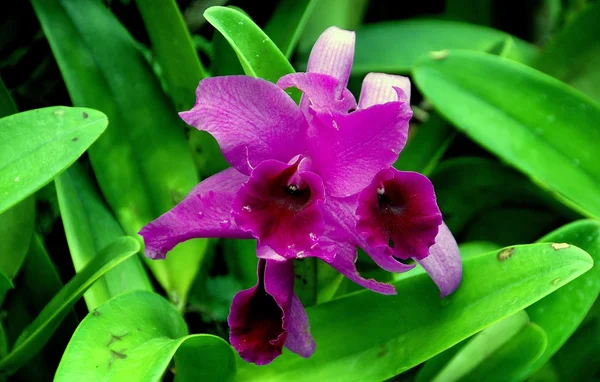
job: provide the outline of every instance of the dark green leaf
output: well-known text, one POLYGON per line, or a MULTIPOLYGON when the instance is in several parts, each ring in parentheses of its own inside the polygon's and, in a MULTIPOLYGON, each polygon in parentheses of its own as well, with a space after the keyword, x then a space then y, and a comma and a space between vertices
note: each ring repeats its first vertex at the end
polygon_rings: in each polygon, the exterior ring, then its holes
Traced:
MULTIPOLYGON (((104 204, 91 182, 80 165, 76 163, 55 180, 62 220, 70 250, 71 257, 76 271, 80 270, 100 252, 106 246, 125 234, 113 216, 104 204)), ((93 285, 88 290, 83 296, 90 311, 110 298, 127 291, 138 290, 152 291, 152 286, 144 268, 139 258, 134 256, 108 272, 93 285)))
POLYGON ((10 279, 5 275, 1 272, 0 273, 0 306, 1 306, 8 291, 14 287, 10 279))
POLYGON ((556 250, 549 243, 513 247, 465 259, 462 285, 454 294, 440 300, 439 291, 427 275, 422 273, 396 281, 395 285, 400 293, 396 296, 384 296, 365 291, 307 309, 312 333, 318 345, 315 354, 308 360, 290 353, 285 353, 268 367, 258 367, 239 362, 238 380, 259 380, 264 381, 285 379, 299 381, 332 380, 383 380, 401 373, 470 336, 493 323, 519 311, 587 271, 593 265, 590 256, 574 246, 556 250))
POLYGON ((597 122, 600 118, 600 106, 583 94, 555 79, 524 65, 488 54, 468 51, 451 51, 444 57, 424 59, 415 67, 414 76, 417 85, 436 108, 459 128, 477 142, 529 176, 542 187, 551 191, 563 203, 587 216, 600 217, 600 163, 597 159, 596 142, 600 141, 600 131, 597 127, 597 122))
POLYGON ((235 360, 233 350, 226 342, 217 337, 204 334, 189 335, 185 321, 165 299, 153 293, 138 291, 117 296, 99 307, 85 318, 73 336, 63 356, 55 377, 56 381, 90 380, 133 381, 160 381, 171 360, 175 357, 175 381, 231 381, 235 373, 235 360))
MULTIPOLYGON (((32 3, 50 44, 74 104, 79 105, 92 105, 108 114, 111 126, 89 151, 90 160, 103 195, 126 233, 133 236, 146 224, 178 203, 198 182, 195 166, 184 133, 184 126, 139 49, 137 44, 112 13, 100 2, 92 0, 34 0, 32 3)), ((191 240, 176 247, 165 261, 148 261, 148 265, 174 302, 182 307, 205 252, 206 240, 191 240)))
POLYGON ((118 239, 106 248, 83 268, 70 282, 66 284, 18 338, 14 347, 10 353, 0 361, 0 374, 11 374, 21 367, 43 347, 76 302, 91 285, 108 271, 137 253, 140 248, 139 242, 130 237, 123 237, 118 239))
POLYGON ((51 107, 16 114, 0 119, 0 212, 4 211, 27 197, 49 182, 77 159, 104 131, 108 122, 104 114, 95 110, 81 108, 51 107))
POLYGON ((492 20, 492 0, 480 0, 476 1, 468 0, 445 0, 445 4, 446 13, 450 18, 469 23, 484 25, 490 25, 492 20))
MULTIPOLYGON (((357 31, 356 51, 353 69, 353 74, 365 74, 369 72, 400 73, 408 73, 421 56, 433 51, 441 51, 447 49, 465 49, 481 51, 487 51, 511 36, 503 32, 489 28, 460 22, 423 19, 425 20, 415 20, 384 22, 366 25, 357 31)), ((537 52, 535 46, 513 37, 514 41, 514 47, 510 53, 509 58, 526 63, 532 60, 537 52)))
POLYGON ((0 242, 2 242, 2 249, 0 252, 0 273, 2 273, 10 279, 15 277, 22 264, 27 253, 34 229, 35 215, 35 201, 34 197, 29 197, 0 214, 0 242))
POLYGON ((286 58, 290 59, 312 12, 319 0, 285 0, 280 2, 276 9, 274 14, 265 27, 265 32, 279 48, 286 58))

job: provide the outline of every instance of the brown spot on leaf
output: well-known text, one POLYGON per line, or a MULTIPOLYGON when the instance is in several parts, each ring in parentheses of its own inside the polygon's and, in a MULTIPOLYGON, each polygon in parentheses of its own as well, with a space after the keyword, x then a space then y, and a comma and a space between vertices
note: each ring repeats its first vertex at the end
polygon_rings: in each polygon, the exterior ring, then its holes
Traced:
POLYGON ((88 113, 84 112, 82 112, 82 115, 84 119, 87 119, 89 117, 88 113))
POLYGON ((124 349, 119 352, 119 351, 110 350, 111 354, 111 358, 109 362, 109 367, 113 364, 116 359, 126 359, 127 357, 127 355, 123 353, 125 349, 124 349))
POLYGON ((387 354, 388 352, 387 346, 386 344, 382 344, 381 343, 379 352, 377 354, 377 358, 381 358, 387 354))
POLYGON ((556 286, 561 279, 560 278, 556 278, 551 281, 551 285, 556 286))
POLYGON ((117 341, 122 341, 122 338, 129 334, 130 333, 126 333, 124 334, 119 336, 112 334, 109 333, 109 334, 111 337, 111 338, 107 344, 106 346, 108 347, 113 343, 117 341))
POLYGON ((78 137, 74 137, 73 139, 72 137, 72 142, 74 142, 78 141, 78 137))
POLYGON ((559 250, 568 248, 571 246, 567 243, 554 243, 550 245, 553 249, 558 251, 559 250))
POLYGON ((92 315, 96 317, 99 316, 100 316, 100 312, 96 310, 95 309, 92 313, 92 315))
POLYGON ((509 248, 504 249, 498 253, 497 257, 498 261, 502 262, 507 260, 511 258, 513 255, 515 251, 515 247, 511 247, 509 248))

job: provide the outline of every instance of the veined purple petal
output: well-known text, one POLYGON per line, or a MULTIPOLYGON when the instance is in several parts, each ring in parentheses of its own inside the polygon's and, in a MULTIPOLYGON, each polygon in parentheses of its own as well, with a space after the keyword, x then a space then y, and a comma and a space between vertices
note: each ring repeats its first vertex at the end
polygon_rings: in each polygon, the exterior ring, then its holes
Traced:
POLYGON ((411 87, 409 77, 379 73, 369 73, 364 79, 362 85, 358 108, 364 109, 377 104, 398 101, 410 104, 411 87), (402 92, 398 92, 399 88, 402 92))
POLYGON ((307 125, 304 116, 293 100, 280 87, 265 80, 243 76, 229 76, 203 79, 199 84, 196 93, 196 103, 190 111, 180 113, 181 118, 188 124, 213 135, 218 142, 228 162, 240 172, 249 175, 251 169, 264 160, 273 159, 286 162, 295 156, 305 152, 305 136, 307 125))
POLYGON ((236 222, 240 228, 251 233, 258 241, 259 250, 258 255, 277 260, 273 252, 286 259, 301 258, 310 256, 327 257, 318 243, 324 229, 324 224, 320 206, 325 196, 322 182, 319 176, 309 171, 298 171, 303 159, 297 157, 288 164, 273 160, 264 161, 254 169, 250 178, 237 193, 233 206, 236 222), (267 250, 264 246, 268 246, 272 251, 267 250))
POLYGON ((228 320, 230 331, 230 342, 244 360, 261 365, 267 364, 281 354, 284 345, 304 357, 310 356, 314 351, 315 345, 309 330, 308 320, 303 308, 294 294, 294 271, 292 261, 278 262, 259 260, 258 269, 258 282, 254 287, 240 292, 234 297, 228 320))
POLYGON ((424 259, 429 253, 429 248, 434 244, 438 229, 443 220, 436 202, 435 194, 431 183, 428 178, 420 174, 412 172, 402 172, 392 168, 378 174, 370 185, 362 191, 358 199, 359 205, 357 209, 358 220, 357 225, 358 231, 365 235, 369 248, 368 254, 380 252, 389 253, 398 258, 405 259, 411 258, 424 259))
POLYGON ((307 72, 327 74, 332 76, 337 79, 342 87, 346 88, 350 74, 354 56, 355 34, 354 32, 342 30, 336 27, 330 27, 322 33, 313 47, 308 61, 307 72))
POLYGON ((178 204, 172 209, 142 228, 139 233, 143 237, 145 244, 145 255, 150 258, 155 259, 165 258, 167 252, 181 242, 194 238, 251 238, 251 235, 238 228, 234 221, 232 214, 232 203, 236 193, 248 177, 234 169, 230 168, 208 178, 200 183, 178 204))
POLYGON ((435 243, 429 250, 429 256, 418 261, 420 265, 424 268, 439 288, 441 297, 444 297, 456 290, 460 284, 462 277, 462 264, 459 250, 455 239, 445 223, 441 223, 438 234, 436 237, 435 243))
POLYGON ((313 162, 314 170, 322 177, 327 193, 335 197, 343 197, 353 195, 364 189, 381 170, 388 168, 394 163, 406 142, 408 133, 408 123, 413 114, 407 103, 391 102, 385 104, 375 105, 365 109, 360 109, 348 115, 329 116, 329 122, 326 115, 319 115, 320 123, 311 123, 308 134, 308 152, 313 162))
POLYGON ((381 294, 391 295, 396 294, 395 288, 390 284, 379 282, 373 279, 364 279, 358 272, 355 263, 357 259, 357 250, 355 246, 349 243, 339 243, 336 246, 336 252, 333 260, 326 262, 345 276, 362 287, 366 288, 381 294))
POLYGON ((297 88, 302 91, 304 95, 302 99, 302 109, 308 120, 311 115, 309 108, 318 112, 331 114, 332 113, 340 113, 345 114, 351 109, 356 109, 357 105, 353 94, 347 89, 341 85, 337 79, 329 75, 320 73, 294 73, 282 76, 276 84, 284 89, 292 87, 297 88))

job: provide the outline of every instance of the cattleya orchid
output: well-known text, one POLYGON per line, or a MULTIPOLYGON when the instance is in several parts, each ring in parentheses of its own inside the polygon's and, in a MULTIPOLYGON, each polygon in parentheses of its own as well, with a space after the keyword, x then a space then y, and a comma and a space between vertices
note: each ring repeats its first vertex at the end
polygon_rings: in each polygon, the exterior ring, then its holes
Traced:
POLYGON ((257 240, 258 282, 253 288, 239 292, 234 298, 228 319, 231 343, 244 360, 266 365, 279 355, 284 347, 306 358, 316 350, 305 311, 294 291, 294 260, 309 257, 321 259, 361 286, 383 294, 396 294, 394 286, 361 277, 356 269, 357 247, 361 247, 383 269, 393 272, 404 272, 415 266, 399 260, 414 259, 426 269, 444 296, 456 289, 461 278, 461 265, 456 242, 442 220, 431 182, 421 174, 395 170, 392 166, 406 142, 410 117, 410 81, 405 77, 373 73, 365 77, 358 103, 347 88, 354 52, 354 33, 331 27, 322 34, 311 52, 306 73, 295 73, 284 76, 275 84, 256 78, 237 76, 209 78, 199 82, 195 107, 179 114, 185 122, 215 137, 231 167, 203 181, 179 204, 142 229, 146 256, 155 259, 163 258, 178 243, 193 238, 236 238, 257 240), (284 90, 293 87, 300 89, 304 96, 298 106, 284 90))

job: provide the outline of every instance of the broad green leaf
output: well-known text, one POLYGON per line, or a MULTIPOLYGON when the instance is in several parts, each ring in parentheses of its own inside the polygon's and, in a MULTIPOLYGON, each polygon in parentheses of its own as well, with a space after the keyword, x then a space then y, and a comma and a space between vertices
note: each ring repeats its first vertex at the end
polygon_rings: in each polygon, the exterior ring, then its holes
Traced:
MULTIPOLYGON (((62 220, 71 255, 76 272, 81 270, 90 261, 105 247, 118 238, 125 234, 113 216, 104 204, 91 182, 80 165, 76 163, 55 179, 62 220)), ((127 291, 140 290, 153 291, 152 286, 140 259, 136 257, 131 257, 118 266, 111 270, 90 287, 84 295, 87 306, 90 311, 110 298, 127 291)))
POLYGON ((597 21, 600 17, 600 3, 594 3, 582 12, 563 30, 552 39, 533 63, 534 67, 567 83, 592 97, 600 103, 600 72, 598 68, 600 64, 600 41, 597 37, 600 33, 600 25, 597 21))
POLYGON ((455 293, 443 299, 439 299, 439 291, 427 275, 420 273, 393 283, 400 293, 395 296, 385 296, 363 291, 307 309, 311 325, 311 331, 317 343, 317 350, 311 358, 305 359, 287 352, 267 367, 257 367, 239 362, 238 381, 257 380, 265 381, 286 379, 298 381, 331 380, 384 380, 415 366, 490 325, 525 308, 592 268, 591 257, 582 250, 573 246, 556 250, 548 243, 512 247, 465 259, 462 284, 455 293))
POLYGON ((568 243, 579 247, 587 251, 592 257, 594 261, 594 267, 584 275, 568 285, 526 309, 532 321, 539 326, 546 332, 548 339, 548 345, 541 356, 522 377, 529 375, 548 361, 576 330, 596 300, 600 292, 600 223, 592 220, 583 220, 566 225, 540 239, 539 242, 553 242, 568 243))
POLYGON ((10 279, 5 275, 1 272, 0 273, 0 308, 8 291, 14 287, 10 279))
POLYGON ((235 373, 235 361, 233 349, 221 338, 205 334, 188 335, 188 330, 185 322, 175 309, 161 296, 148 292, 138 291, 117 296, 99 307, 84 319, 74 334, 63 356, 55 377, 56 382, 79 380, 97 381, 102 380, 134 382, 160 381, 174 356, 174 367, 175 381, 231 381, 235 373))
POLYGON ((204 16, 227 40, 235 51, 246 74, 255 77, 262 78, 271 82, 275 82, 284 75, 295 72, 293 68, 283 54, 275 44, 249 17, 236 9, 218 6, 206 9, 204 16))
MULTIPOLYGON (((556 380, 566 381, 570 380, 575 381, 597 381, 597 377, 600 370, 600 365, 598 362, 598 354, 600 354, 600 320, 593 320, 581 326, 558 351, 551 359, 550 361, 528 379, 533 380, 542 372, 546 365, 551 365, 557 376, 556 380)), ((542 378, 537 380, 543 380, 542 378)))
POLYGON ((0 359, 1 359, 8 354, 8 342, 6 334, 4 327, 0 323, 0 359))
POLYGON ((256 240, 245 240, 227 239, 223 241, 223 255, 229 271, 231 273, 239 280, 243 286, 243 289, 247 289, 255 285, 257 281, 257 270, 258 260, 256 256, 256 248, 257 244, 256 240))
MULTIPOLYGON (((104 196, 126 233, 133 236, 147 223, 173 207, 199 182, 184 132, 184 126, 139 49, 137 44, 112 13, 100 2, 92 0, 34 0, 32 3, 54 54, 74 104, 92 106, 107 113, 111 126, 88 152, 95 175, 104 196)), ((165 261, 147 261, 149 266, 174 303, 182 307, 205 252, 206 240, 191 240, 173 249, 165 261)))
POLYGON ((457 20, 470 23, 484 25, 490 25, 492 22, 492 0, 480 0, 476 1, 466 0, 446 0, 445 5, 446 15, 451 18, 457 20))
POLYGON ((452 141, 455 135, 455 130, 436 113, 430 113, 427 121, 417 127, 415 132, 408 141, 407 145, 402 151, 397 161, 395 162, 394 167, 400 170, 419 172, 428 175, 432 172, 452 141))
POLYGON ((459 245, 460 254, 462 259, 470 257, 475 256, 496 250, 502 247, 502 246, 495 243, 483 241, 475 241, 471 242, 464 242, 459 245))
POLYGON ((416 83, 433 105, 447 118, 474 140, 532 178, 537 184, 553 193, 562 203, 587 216, 600 217, 600 164, 594 142, 600 141, 600 130, 596 127, 600 116, 600 105, 581 93, 555 79, 524 65, 488 54, 468 51, 451 51, 444 57, 423 59, 415 68, 413 72, 416 83))
POLYGON ((102 134, 108 123, 105 115, 99 111, 83 108, 49 107, 20 113, 0 119, 0 212, 4 211, 27 197, 49 182, 71 164, 102 134))
POLYGON ((534 323, 528 323, 518 334, 513 337, 483 362, 462 379, 464 381, 521 381, 520 372, 525 369, 533 362, 540 357, 547 345, 547 336, 543 329, 534 323))
POLYGON ((121 237, 108 246, 97 256, 91 261, 64 286, 40 313, 38 317, 23 331, 17 340, 14 347, 8 355, 0 361, 0 375, 13 373, 22 366, 43 347, 76 302, 91 285, 108 271, 137 253, 140 249, 139 243, 131 237, 121 237))
MULTIPOLYGON (((442 364, 438 362, 428 362, 420 371, 417 377, 417 381, 444 381, 451 382, 460 380, 467 375, 481 364, 486 362, 488 358, 515 336, 529 323, 529 317, 524 311, 520 311, 487 328, 482 331, 469 340, 457 345, 460 349, 442 364), (432 365, 439 366, 435 370, 432 365)), ((446 351, 451 353, 453 348, 446 351)), ((438 359, 436 356, 434 360, 438 359)))
POLYGON ((33 196, 22 201, 0 214, 0 242, 2 242, 2 248, 0 251, 0 272, 10 279, 14 279, 22 264, 27 253, 34 229, 35 217, 35 200, 33 196))
POLYGON ((195 50, 189 33, 177 4, 174 0, 155 1, 149 0, 136 0, 137 7, 140 12, 150 38, 152 47, 162 68, 162 72, 168 87, 168 91, 175 105, 176 110, 183 111, 192 107, 195 99, 195 91, 199 81, 208 76, 195 50))
POLYGON ((17 113, 18 111, 16 106, 8 90, 5 86, 1 78, 0 79, 0 118, 17 113))
POLYGON ((290 59, 293 53, 303 31, 315 7, 319 0, 285 0, 280 2, 276 9, 274 14, 266 25, 264 31, 280 49, 287 59, 290 59))
POLYGON ((509 58, 526 63, 532 60, 537 52, 534 46, 500 31, 485 27, 461 22, 423 19, 424 20, 413 20, 386 22, 382 22, 366 25, 357 31, 356 50, 353 68, 353 74, 358 75, 370 72, 399 73, 408 73, 421 56, 433 51, 440 51, 448 49, 466 49, 480 51, 487 51, 510 37, 514 40, 514 47, 510 53, 509 58))
POLYGON ((518 173, 506 166, 488 159, 473 157, 459 157, 442 162, 431 175, 431 180, 434 185, 438 203, 444 216, 444 220, 454 234, 458 234, 475 218, 485 210, 502 205, 505 201, 510 201, 512 205, 520 205, 534 207, 543 205, 537 188, 518 173))

